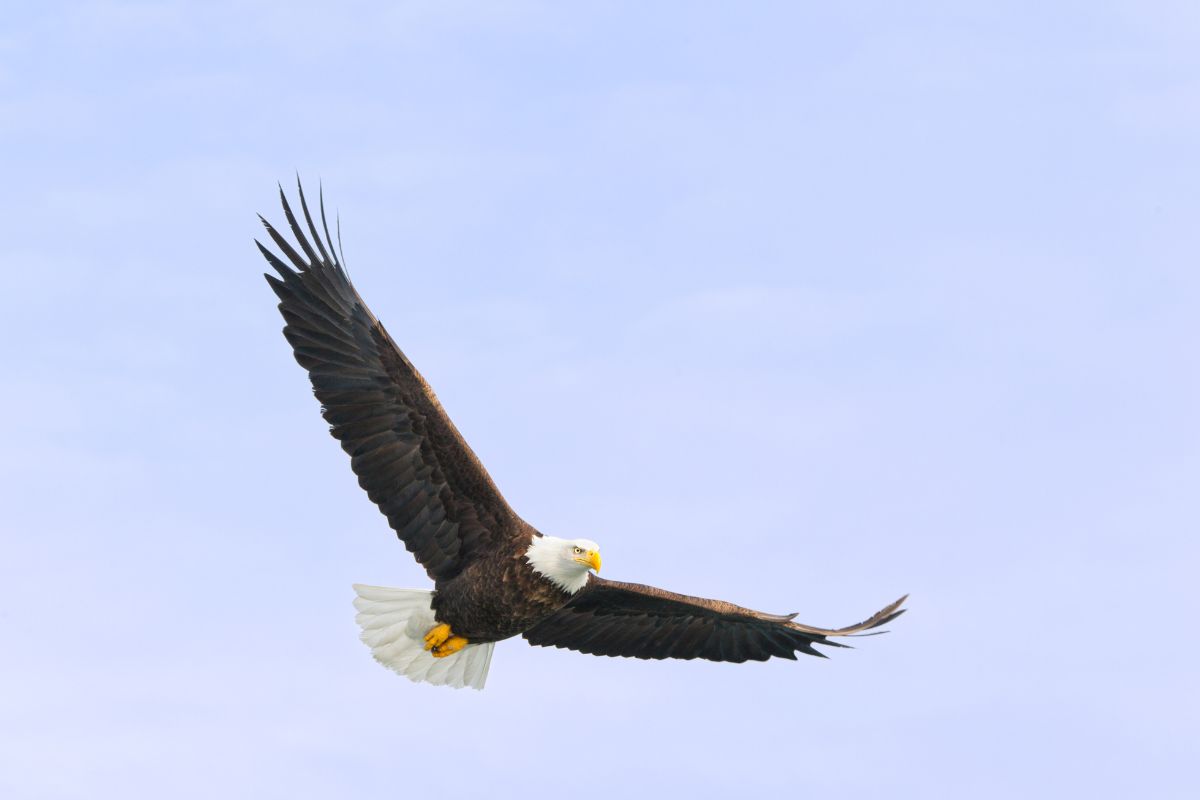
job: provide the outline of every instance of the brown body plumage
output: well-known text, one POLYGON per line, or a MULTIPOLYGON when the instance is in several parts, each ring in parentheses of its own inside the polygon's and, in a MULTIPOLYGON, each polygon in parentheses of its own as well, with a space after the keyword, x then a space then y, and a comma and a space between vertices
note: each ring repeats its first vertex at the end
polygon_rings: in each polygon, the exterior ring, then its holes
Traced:
POLYGON ((499 641, 524 632, 555 613, 569 602, 572 596, 546 578, 533 571, 524 555, 533 536, 540 535, 527 525, 528 539, 516 540, 517 546, 506 545, 486 558, 474 560, 453 578, 437 582, 433 605, 437 621, 448 623, 455 632, 473 642, 499 641))
POLYGON ((436 618, 472 642, 491 642, 522 634, 532 644, 569 648, 598 655, 731 661, 795 658, 796 651, 819 656, 812 644, 842 646, 828 639, 874 629, 901 614, 902 597, 860 624, 835 630, 795 624, 791 615, 770 615, 727 603, 589 576, 585 587, 571 594, 532 568, 525 554, 538 532, 511 509, 484 468, 443 410, 434 393, 356 292, 336 254, 321 207, 322 240, 300 189, 300 202, 308 235, 302 229, 281 190, 284 213, 301 253, 263 219, 268 233, 289 264, 259 243, 260 251, 280 276, 267 275, 286 323, 284 331, 298 362, 307 370, 331 432, 351 458, 359 483, 436 585, 432 605, 436 618))

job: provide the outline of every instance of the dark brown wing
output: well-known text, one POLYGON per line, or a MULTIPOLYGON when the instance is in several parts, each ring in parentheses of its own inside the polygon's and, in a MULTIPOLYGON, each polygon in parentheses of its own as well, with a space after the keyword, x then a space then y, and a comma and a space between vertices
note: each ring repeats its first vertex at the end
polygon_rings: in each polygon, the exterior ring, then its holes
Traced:
POLYGON ((479 461, 445 413, 431 388, 386 332, 353 287, 333 247, 321 202, 321 217, 326 241, 318 234, 300 188, 300 202, 312 243, 300 227, 281 188, 280 194, 286 219, 303 254, 299 253, 263 218, 266 230, 290 266, 257 241, 260 251, 282 279, 265 275, 280 301, 279 308, 287 324, 283 330, 298 362, 306 369, 333 436, 340 441, 362 486, 407 547, 435 581, 454 577, 475 555, 512 542, 522 535, 522 526, 479 461))
POLYGON ((772 615, 747 609, 726 602, 682 595, 649 586, 609 581, 592 576, 587 586, 563 608, 523 634, 530 644, 566 648, 590 654, 655 659, 675 658, 733 662, 764 661, 774 656, 795 660, 795 652, 824 657, 813 644, 846 647, 826 637, 853 635, 879 627, 903 613, 904 596, 863 622, 842 629, 824 629, 792 622, 794 615, 772 615))

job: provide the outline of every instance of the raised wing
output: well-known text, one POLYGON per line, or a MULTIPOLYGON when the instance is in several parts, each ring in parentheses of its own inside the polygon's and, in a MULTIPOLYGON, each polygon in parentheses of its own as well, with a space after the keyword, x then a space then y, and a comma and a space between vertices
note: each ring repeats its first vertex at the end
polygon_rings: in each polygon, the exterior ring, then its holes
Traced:
POLYGON ((904 596, 859 624, 839 629, 818 628, 793 622, 794 615, 773 615, 747 609, 723 601, 687 596, 644 585, 608 581, 594 576, 568 605, 523 634, 530 644, 566 648, 589 654, 654 659, 675 658, 733 662, 764 661, 774 656, 795 660, 795 652, 824 657, 813 644, 847 647, 827 637, 859 634, 881 626, 901 615, 904 596))
POLYGON ((301 229, 281 187, 280 194, 286 219, 303 256, 260 215, 268 234, 290 265, 256 241, 262 254, 281 277, 265 276, 280 300, 279 308, 287 324, 283 330, 298 362, 306 369, 333 436, 351 457, 351 466, 363 487, 407 548, 435 581, 453 577, 476 555, 522 536, 523 526, 442 408, 433 391, 380 324, 353 287, 332 245, 321 198, 320 205, 324 242, 317 231, 300 187, 298 196, 312 243, 301 229))

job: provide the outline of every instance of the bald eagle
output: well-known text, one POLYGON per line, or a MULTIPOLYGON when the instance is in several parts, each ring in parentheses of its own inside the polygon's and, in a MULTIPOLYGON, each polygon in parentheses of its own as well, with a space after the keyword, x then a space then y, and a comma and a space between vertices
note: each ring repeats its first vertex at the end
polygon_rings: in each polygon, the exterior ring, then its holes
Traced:
POLYGON ((532 645, 566 648, 588 654, 653 659, 671 658, 739 662, 795 657, 797 652, 823 657, 814 645, 846 647, 830 639, 876 629, 903 613, 904 596, 859 624, 833 630, 796 623, 795 614, 773 615, 719 601, 678 594, 654 587, 600 579, 600 545, 586 538, 564 539, 542 534, 514 512, 441 406, 435 394, 355 290, 347 274, 330 237, 322 196, 319 203, 323 240, 298 185, 299 202, 307 232, 303 230, 280 186, 282 209, 299 250, 259 215, 281 258, 257 240, 258 248, 279 276, 266 274, 285 322, 283 333, 309 377, 331 432, 348 455, 360 485, 435 584, 432 591, 355 585, 357 618, 365 642, 379 662, 413 681, 483 689, 495 643, 520 634, 532 645))

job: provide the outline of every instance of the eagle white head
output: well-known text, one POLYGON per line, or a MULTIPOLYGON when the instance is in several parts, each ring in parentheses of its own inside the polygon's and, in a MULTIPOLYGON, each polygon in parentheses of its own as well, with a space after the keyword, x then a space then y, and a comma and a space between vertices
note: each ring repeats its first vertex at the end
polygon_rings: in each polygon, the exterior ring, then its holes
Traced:
POLYGON ((601 563, 598 543, 585 539, 568 540, 544 535, 534 537, 525 555, 534 570, 543 575, 571 595, 583 588, 587 581, 590 570, 600 571, 601 563))

